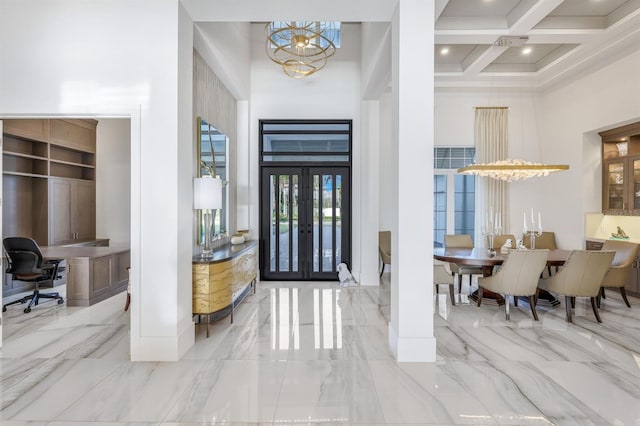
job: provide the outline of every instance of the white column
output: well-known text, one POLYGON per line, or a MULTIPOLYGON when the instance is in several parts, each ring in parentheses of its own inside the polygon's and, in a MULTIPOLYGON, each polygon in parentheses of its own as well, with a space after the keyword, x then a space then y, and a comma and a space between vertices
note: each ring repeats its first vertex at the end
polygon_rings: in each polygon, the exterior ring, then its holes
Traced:
POLYGON ((235 184, 237 193, 236 201, 237 229, 248 229, 252 226, 251 232, 252 238, 257 238, 258 234, 258 220, 250 220, 249 212, 250 196, 250 174, 249 160, 250 156, 249 141, 249 101, 243 100, 237 100, 237 145, 236 150, 237 158, 233 159, 236 163, 236 180, 235 184))
POLYGON ((360 237, 360 265, 358 281, 361 285, 379 285, 378 262, 378 241, 379 221, 378 217, 379 191, 378 157, 379 149, 379 101, 363 101, 361 105, 361 142, 360 171, 361 180, 360 185, 360 214, 353 217, 359 217, 360 237))
POLYGON ((399 0, 392 24, 392 69, 393 113, 392 136, 397 139, 397 215, 392 225, 391 322, 389 326, 389 338, 391 348, 398 362, 435 362, 436 346, 433 323, 433 284, 432 280, 433 230, 433 149, 434 127, 433 51, 434 35, 434 3, 421 0, 399 0))

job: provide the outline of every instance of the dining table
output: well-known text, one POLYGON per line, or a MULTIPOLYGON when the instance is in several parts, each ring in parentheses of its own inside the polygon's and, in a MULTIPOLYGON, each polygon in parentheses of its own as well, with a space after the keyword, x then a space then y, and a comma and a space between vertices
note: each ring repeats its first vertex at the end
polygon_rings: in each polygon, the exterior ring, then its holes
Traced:
MULTIPOLYGON (((503 254, 499 251, 491 251, 486 248, 434 248, 433 253, 434 259, 463 266, 474 266, 482 268, 483 277, 487 277, 492 275, 495 266, 502 265, 508 257, 508 253, 503 254)), ((571 250, 554 249, 550 249, 546 265, 550 267, 555 267, 562 266, 569 257, 571 250)), ((499 305, 504 304, 504 298, 499 294, 484 290, 483 293, 483 299, 493 300, 499 305)), ((554 306, 558 301, 549 293, 543 298, 554 306)), ((476 291, 469 296, 470 300, 477 301, 476 291)))

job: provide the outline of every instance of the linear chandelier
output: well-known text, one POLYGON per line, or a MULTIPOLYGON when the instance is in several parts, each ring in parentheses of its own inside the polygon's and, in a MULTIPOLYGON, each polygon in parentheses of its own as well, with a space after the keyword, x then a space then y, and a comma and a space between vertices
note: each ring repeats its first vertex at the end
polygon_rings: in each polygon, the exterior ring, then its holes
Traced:
POLYGON ((551 173, 570 169, 568 165, 549 165, 524 161, 517 159, 506 159, 488 163, 474 164, 458 169, 457 172, 463 174, 483 176, 509 182, 521 180, 525 180, 529 178, 541 176, 547 176, 551 173))
POLYGON ((328 59, 335 54, 336 48, 333 40, 336 26, 334 22, 299 21, 275 21, 266 24, 265 30, 267 35, 265 47, 266 53, 272 61, 282 66, 284 73, 292 78, 302 78, 313 74, 323 68, 326 64, 328 59))

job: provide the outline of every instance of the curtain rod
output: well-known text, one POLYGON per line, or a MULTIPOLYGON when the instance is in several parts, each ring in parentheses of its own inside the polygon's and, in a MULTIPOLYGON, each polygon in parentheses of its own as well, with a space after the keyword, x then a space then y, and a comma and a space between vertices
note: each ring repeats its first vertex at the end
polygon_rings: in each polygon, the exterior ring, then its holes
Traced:
POLYGON ((510 107, 505 106, 499 107, 501 106, 492 107, 494 106, 477 106, 473 108, 476 109, 510 109, 510 107))

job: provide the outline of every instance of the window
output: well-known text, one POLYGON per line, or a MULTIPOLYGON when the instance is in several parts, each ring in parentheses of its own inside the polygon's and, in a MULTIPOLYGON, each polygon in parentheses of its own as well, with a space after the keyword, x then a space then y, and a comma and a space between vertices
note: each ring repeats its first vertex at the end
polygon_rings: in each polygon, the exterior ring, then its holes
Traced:
POLYGON ((475 240, 475 188, 476 180, 474 175, 457 175, 456 170, 473 162, 475 154, 475 147, 436 147, 434 151, 434 247, 443 247, 445 234, 469 234, 475 240))

